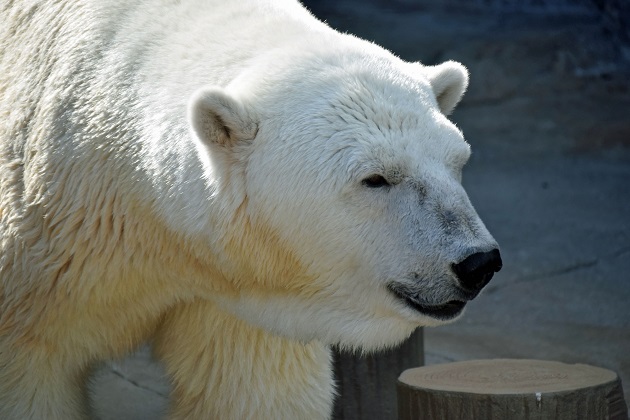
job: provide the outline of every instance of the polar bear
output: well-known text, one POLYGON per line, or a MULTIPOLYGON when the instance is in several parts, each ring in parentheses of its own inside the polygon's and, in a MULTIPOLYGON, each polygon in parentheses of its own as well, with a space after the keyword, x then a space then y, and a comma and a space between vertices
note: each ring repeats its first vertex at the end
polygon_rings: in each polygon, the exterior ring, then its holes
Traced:
POLYGON ((400 343, 417 327, 437 325, 454 320, 501 266, 498 246, 477 215, 461 185, 461 171, 471 152, 460 131, 447 118, 467 88, 467 70, 455 61, 433 66, 405 62, 374 44, 337 32, 317 20, 295 0, 188 1, 154 0, 34 0, 0 5, 0 52, 0 419, 83 419, 91 415, 85 388, 91 369, 101 361, 126 354, 149 340, 173 383, 171 419, 313 419, 330 417, 334 392, 329 345, 373 351, 400 343))

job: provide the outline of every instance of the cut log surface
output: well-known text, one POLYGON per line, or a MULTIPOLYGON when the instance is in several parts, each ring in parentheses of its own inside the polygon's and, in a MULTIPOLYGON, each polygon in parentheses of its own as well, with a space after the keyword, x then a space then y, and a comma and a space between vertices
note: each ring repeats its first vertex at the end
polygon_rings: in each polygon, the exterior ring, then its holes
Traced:
POLYGON ((582 364, 567 364, 554 361, 495 359, 458 362, 410 369, 403 372, 398 381, 398 411, 400 420, 451 420, 478 419, 482 420, 509 419, 597 420, 601 419, 628 420, 628 415, 620 379, 614 371, 582 364))

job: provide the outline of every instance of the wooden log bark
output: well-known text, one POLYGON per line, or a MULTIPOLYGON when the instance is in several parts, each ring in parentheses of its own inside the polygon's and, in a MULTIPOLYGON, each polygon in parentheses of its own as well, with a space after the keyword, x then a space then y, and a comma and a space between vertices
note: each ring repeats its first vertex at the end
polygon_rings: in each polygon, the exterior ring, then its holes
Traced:
POLYGON ((609 370, 587 365, 535 360, 494 359, 450 363, 407 370, 401 374, 398 383, 398 420, 463 420, 470 419, 493 420, 503 419, 518 420, 544 419, 565 420, 628 420, 628 413, 620 380, 616 373, 609 370))
POLYGON ((408 340, 399 347, 388 351, 374 354, 364 355, 335 351, 334 356, 334 368, 339 396, 335 403, 333 419, 338 420, 387 420, 396 419, 397 412, 396 384, 399 375, 403 370, 424 365, 423 330, 419 327, 408 340))

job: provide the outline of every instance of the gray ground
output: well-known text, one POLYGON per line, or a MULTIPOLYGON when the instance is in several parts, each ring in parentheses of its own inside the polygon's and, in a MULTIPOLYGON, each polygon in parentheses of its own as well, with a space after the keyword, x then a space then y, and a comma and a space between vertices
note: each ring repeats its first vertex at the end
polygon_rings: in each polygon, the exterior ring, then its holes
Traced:
MULTIPOLYGON (((624 384, 626 401, 630 402, 630 81, 628 69, 619 59, 624 51, 603 31, 600 19, 587 13, 563 15, 480 13, 476 11, 432 10, 410 0, 397 2, 398 12, 369 2, 311 2, 312 9, 334 26, 378 42, 407 59, 420 59, 429 64, 455 58, 469 66, 472 75, 470 91, 453 116, 473 147, 473 156, 465 172, 464 182, 479 213, 501 245, 504 267, 481 296, 470 305, 464 318, 455 324, 425 331, 427 364, 478 358, 535 358, 591 364, 617 370, 624 384)), ((168 387, 160 371, 149 359, 145 350, 131 358, 104 366, 94 383, 96 412, 101 419, 157 419, 165 406, 168 387)))

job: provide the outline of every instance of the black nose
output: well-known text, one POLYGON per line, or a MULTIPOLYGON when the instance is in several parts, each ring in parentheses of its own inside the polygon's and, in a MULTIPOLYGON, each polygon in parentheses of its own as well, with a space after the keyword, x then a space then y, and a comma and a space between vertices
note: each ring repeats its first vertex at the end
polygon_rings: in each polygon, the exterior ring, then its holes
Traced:
POLYGON ((495 249, 488 252, 480 252, 472 254, 459 263, 453 265, 453 269, 459 280, 462 287, 469 290, 478 292, 490 281, 494 273, 499 271, 502 267, 502 262, 499 250, 495 249))

